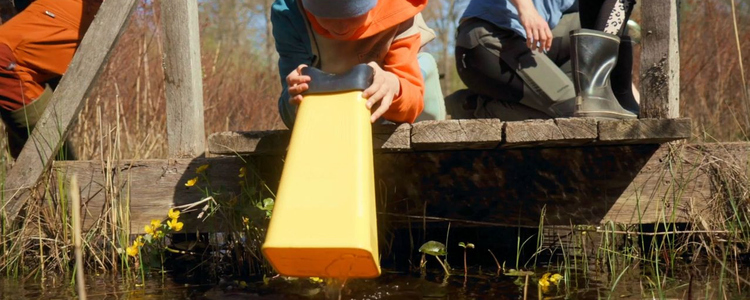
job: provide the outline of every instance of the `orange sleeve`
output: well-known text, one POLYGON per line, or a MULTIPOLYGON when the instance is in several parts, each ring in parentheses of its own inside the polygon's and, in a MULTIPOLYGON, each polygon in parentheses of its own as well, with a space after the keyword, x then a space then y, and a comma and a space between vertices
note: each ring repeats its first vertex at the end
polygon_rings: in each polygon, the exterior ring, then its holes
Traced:
POLYGON ((394 99, 388 111, 384 113, 383 117, 388 120, 400 123, 413 123, 424 108, 424 83, 418 61, 417 56, 420 46, 421 38, 419 34, 415 34, 398 40, 396 40, 392 43, 384 60, 383 70, 394 73, 398 77, 400 84, 401 91, 394 99))

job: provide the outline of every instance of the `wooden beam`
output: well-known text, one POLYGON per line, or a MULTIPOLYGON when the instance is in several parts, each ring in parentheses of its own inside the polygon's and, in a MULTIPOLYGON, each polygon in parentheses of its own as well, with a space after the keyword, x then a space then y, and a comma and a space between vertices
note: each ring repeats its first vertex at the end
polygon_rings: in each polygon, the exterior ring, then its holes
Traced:
MULTIPOLYGON (((702 218, 710 223, 716 211, 723 211, 718 196, 726 192, 716 188, 717 176, 742 176, 750 154, 750 143, 674 145, 631 145, 571 147, 419 152, 392 152, 375 154, 377 193, 380 212, 387 215, 390 221, 421 221, 423 214, 434 219, 452 219, 455 224, 478 224, 504 226, 537 226, 542 211, 546 210, 546 225, 594 225, 609 221, 625 224, 665 222, 691 222, 702 218)), ((207 183, 201 178, 195 187, 184 186, 188 180, 197 176, 196 169, 203 164, 210 165, 205 176, 210 179, 211 190, 218 191, 226 198, 239 194, 239 169, 247 163, 236 157, 168 160, 147 160, 123 163, 106 172, 101 162, 85 161, 55 162, 56 173, 68 178, 76 174, 79 179, 84 210, 84 228, 89 228, 99 217, 103 207, 112 202, 105 197, 105 191, 116 191, 108 194, 129 195, 132 231, 139 232, 151 219, 165 218, 169 207, 196 202, 204 198, 207 183), (111 182, 115 187, 107 187, 111 182)), ((270 191, 277 189, 283 162, 281 154, 248 159, 270 191)), ((196 213, 185 214, 185 220, 196 222, 196 213)))
POLYGON ((381 125, 373 126, 373 144, 375 153, 394 151, 411 151, 411 136, 412 124, 402 124, 398 125, 394 124, 392 125, 381 125))
POLYGON ((212 134, 208 137, 209 152, 213 154, 225 155, 246 154, 262 155, 269 154, 281 154, 285 153, 290 140, 291 134, 290 130, 273 130, 269 131, 239 132, 220 132, 212 134))
POLYGON ((677 139, 686 139, 690 138, 691 130, 691 120, 686 118, 679 119, 641 119, 635 120, 603 121, 599 122, 599 140, 603 143, 610 143, 615 142, 619 144, 655 144, 668 142, 677 139))
POLYGON ((651 0, 641 2, 642 20, 642 45, 640 69, 641 89, 641 117, 652 118, 679 118, 679 112, 680 72, 678 17, 680 0, 651 0))
MULTIPOLYGON (((129 195, 129 200, 122 203, 130 203, 131 221, 131 229, 133 233, 142 233, 143 226, 153 219, 164 219, 170 207, 197 202, 205 198, 207 190, 221 191, 225 193, 239 194, 239 169, 246 165, 241 159, 234 157, 222 157, 209 159, 145 160, 119 164, 107 172, 105 165, 97 161, 64 161, 56 162, 56 167, 67 179, 76 174, 81 188, 83 223, 84 230, 88 230, 98 221, 104 207, 111 201, 106 195, 118 194, 123 196, 129 195), (209 185, 196 171, 200 165, 210 165, 204 174, 212 180, 209 185), (188 180, 199 177, 197 184, 191 187, 185 185, 188 180)), ((197 213, 185 214, 186 226, 195 227, 197 213)), ((198 212, 204 206, 198 206, 198 212)))
POLYGON ((531 120, 519 122, 507 122, 505 126, 505 140, 501 147, 510 148, 522 146, 527 147, 537 145, 543 145, 547 146, 558 145, 571 146, 587 144, 596 140, 598 135, 597 126, 597 121, 593 119, 581 118, 566 118, 562 119, 538 120, 531 120))
MULTIPOLYGON (((690 138, 690 119, 647 119, 608 121, 598 122, 594 119, 578 118, 566 118, 550 120, 531 120, 515 122, 502 122, 496 119, 469 120, 426 121, 413 124, 389 125, 381 125, 373 126, 373 144, 375 153, 413 151, 456 150, 505 148, 563 147, 580 146, 594 143, 611 145, 626 144, 656 144, 690 138)), ((290 132, 286 130, 257 132, 223 132, 211 134, 208 140, 210 153, 221 155, 263 155, 284 153, 289 142, 290 132)))
POLYGON ((28 198, 30 189, 35 186, 43 172, 50 166, 55 155, 70 131, 84 105, 84 101, 93 87, 95 82, 106 65, 113 48, 122 33, 137 2, 133 0, 107 0, 102 5, 82 41, 58 87, 14 165, 6 177, 3 193, 4 209, 7 220, 14 220, 28 198))
POLYGON ((457 120, 435 121, 424 121, 413 124, 411 135, 411 141, 412 147, 416 150, 447 150, 464 149, 468 148, 473 149, 491 149, 497 147, 503 139, 503 122, 497 119, 480 119, 476 120, 457 120))
POLYGON ((168 154, 170 158, 191 157, 196 157, 204 154, 205 150, 204 109, 199 29, 198 8, 197 0, 184 0, 180 1, 161 1, 161 19, 164 32, 164 67, 167 108, 168 154))

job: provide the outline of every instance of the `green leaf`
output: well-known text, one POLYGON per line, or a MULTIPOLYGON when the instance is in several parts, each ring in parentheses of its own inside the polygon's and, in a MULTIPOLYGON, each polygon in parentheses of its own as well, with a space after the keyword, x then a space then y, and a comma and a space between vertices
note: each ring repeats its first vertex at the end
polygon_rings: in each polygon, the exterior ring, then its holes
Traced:
POLYGON ((274 204, 274 199, 270 198, 265 198, 262 202, 257 204, 256 206, 260 209, 264 211, 269 211, 273 210, 274 204))
POLYGON ((475 248, 475 245, 472 243, 468 243, 467 245, 466 243, 466 248, 473 249, 475 248))
POLYGON ((439 242, 435 241, 428 241, 419 248, 419 252, 421 252, 429 255, 438 256, 444 256, 447 254, 446 247, 445 245, 439 242))
POLYGON ((465 248, 467 247, 464 242, 459 242, 458 246, 465 248))

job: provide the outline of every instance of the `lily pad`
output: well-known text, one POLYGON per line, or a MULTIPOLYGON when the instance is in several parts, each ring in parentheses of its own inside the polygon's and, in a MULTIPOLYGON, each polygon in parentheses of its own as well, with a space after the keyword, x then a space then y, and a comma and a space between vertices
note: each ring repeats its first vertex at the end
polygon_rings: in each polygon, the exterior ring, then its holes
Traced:
POLYGON ((429 255, 438 256, 445 256, 447 253, 446 246, 442 243, 435 241, 428 241, 419 248, 419 252, 421 252, 429 255))
POLYGON ((511 269, 504 273, 504 275, 509 276, 525 277, 526 276, 533 276, 535 273, 531 271, 528 271, 511 269))

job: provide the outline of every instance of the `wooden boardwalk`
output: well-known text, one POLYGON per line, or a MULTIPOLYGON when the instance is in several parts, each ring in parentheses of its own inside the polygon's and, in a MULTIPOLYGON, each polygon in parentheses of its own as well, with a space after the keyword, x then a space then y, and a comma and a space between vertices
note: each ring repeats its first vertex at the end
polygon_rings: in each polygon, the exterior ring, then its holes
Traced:
MULTIPOLYGON (((448 220, 467 225, 500 226, 537 226, 541 212, 545 209, 548 225, 618 223, 687 222, 711 209, 711 200, 722 191, 714 186, 712 179, 726 168, 715 168, 716 163, 732 161, 743 167, 747 162, 748 144, 706 145, 664 144, 690 137, 690 120, 679 118, 679 58, 677 26, 677 0, 656 0, 643 2, 643 32, 640 71, 642 120, 596 122, 589 119, 567 119, 502 122, 498 120, 453 120, 374 128, 376 183, 380 216, 394 222, 420 222, 448 220)), ((276 190, 289 137, 289 131, 215 133, 206 142, 204 129, 197 0, 161 3, 164 38, 169 157, 165 159, 109 162, 93 161, 52 162, 52 158, 66 137, 135 7, 135 0, 107 0, 102 6, 44 114, 4 184, 2 216, 15 221, 28 199, 35 199, 42 175, 51 167, 67 179, 76 174, 81 184, 85 228, 102 219, 114 194, 130 210, 132 232, 137 232, 153 218, 163 218, 169 207, 196 202, 205 197, 205 191, 185 186, 200 165, 210 164, 207 174, 212 184, 228 195, 239 193, 238 171, 248 159, 271 190, 276 190)))
MULTIPOLYGON (((427 122, 401 126, 379 127, 375 132, 375 161, 377 194, 381 215, 394 222, 409 221, 416 222, 449 219, 463 225, 537 226, 543 207, 547 212, 547 223, 551 225, 598 224, 606 221, 627 224, 667 221, 688 222, 694 212, 704 210, 710 198, 709 171, 700 168, 702 162, 714 156, 741 160, 748 147, 741 144, 723 152, 721 144, 701 146, 660 144, 666 141, 684 139, 690 134, 690 123, 685 119, 600 122, 570 119, 503 123, 492 120, 427 122), (541 128, 557 128, 570 123, 594 124, 589 131, 577 129, 570 132, 584 132, 588 138, 557 138, 558 134, 540 135, 541 128), (419 136, 420 128, 454 128, 459 122, 463 124, 459 132, 451 131, 457 143, 452 143, 443 135, 419 136), (674 185, 683 186, 676 191, 674 185)), ((288 131, 248 133, 231 132, 213 134, 208 141, 216 156, 207 158, 133 161, 106 168, 100 161, 57 162, 55 166, 59 174, 69 177, 75 174, 82 179, 82 197, 88 212, 85 223, 90 224, 99 218, 99 213, 107 202, 106 194, 114 192, 130 197, 132 230, 137 230, 153 218, 161 218, 170 207, 199 201, 206 195, 198 189, 185 187, 185 183, 196 176, 195 171, 198 166, 209 164, 208 174, 212 187, 223 189, 225 193, 239 193, 238 175, 244 159, 251 161, 268 187, 274 191, 280 178, 288 131)))

